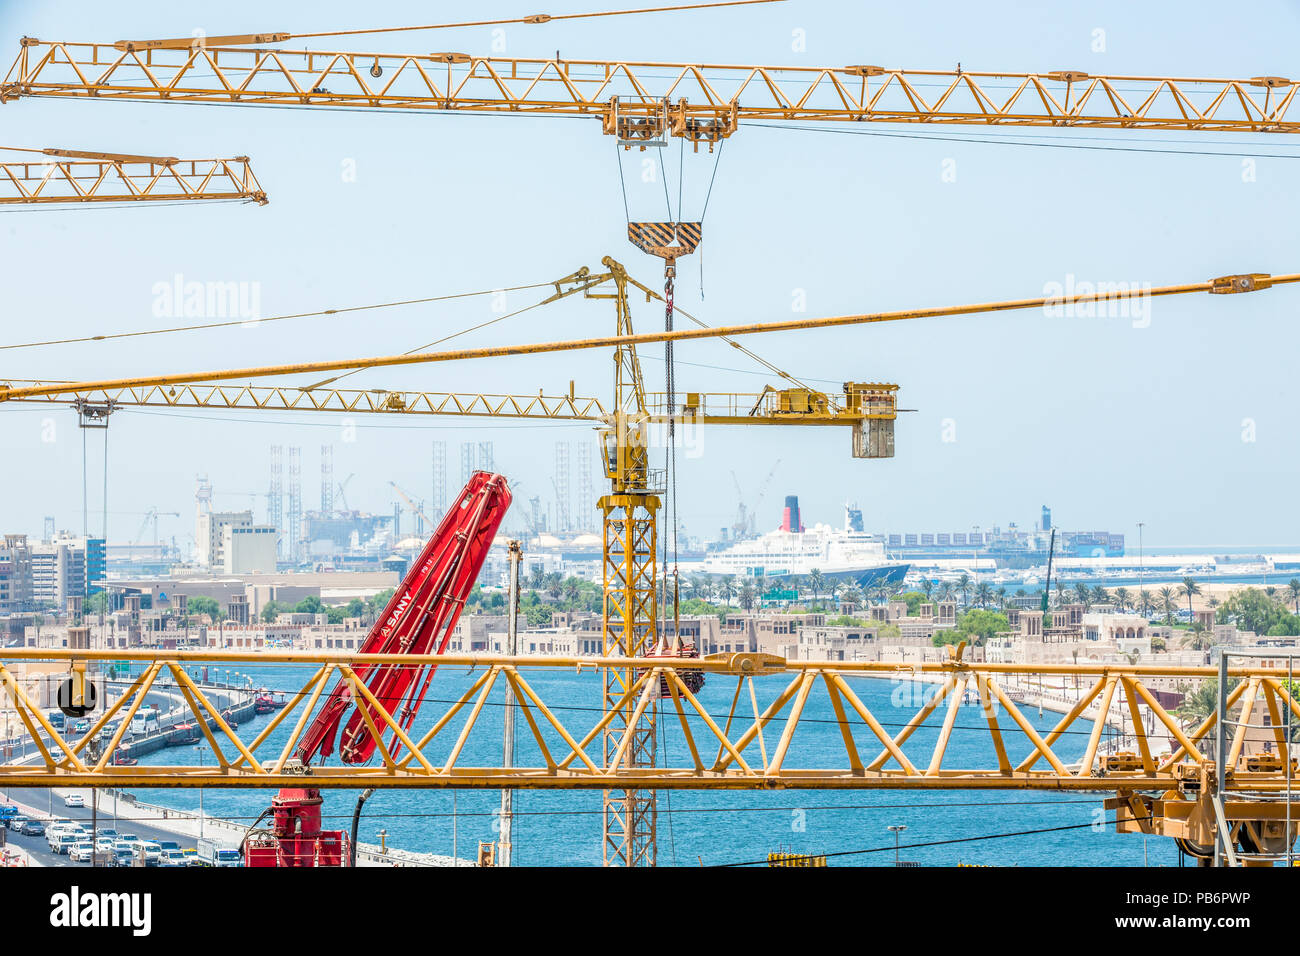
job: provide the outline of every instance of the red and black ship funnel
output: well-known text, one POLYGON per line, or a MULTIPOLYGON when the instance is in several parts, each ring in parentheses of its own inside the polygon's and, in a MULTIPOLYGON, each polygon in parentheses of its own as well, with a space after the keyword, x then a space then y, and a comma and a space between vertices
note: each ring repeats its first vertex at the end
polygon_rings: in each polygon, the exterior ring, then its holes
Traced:
POLYGON ((786 495, 781 530, 787 532, 801 532, 805 531, 800 518, 799 503, 797 495, 786 495))

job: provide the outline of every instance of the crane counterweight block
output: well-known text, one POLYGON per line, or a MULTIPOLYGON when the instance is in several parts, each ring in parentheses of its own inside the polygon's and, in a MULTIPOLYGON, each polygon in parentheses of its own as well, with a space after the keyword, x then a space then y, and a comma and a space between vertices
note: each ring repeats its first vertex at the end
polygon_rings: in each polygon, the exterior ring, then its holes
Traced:
MULTIPOLYGON (((362 653, 409 654, 440 654, 444 651, 512 500, 504 475, 476 471, 453 504, 395 592, 360 648, 362 653)), ((435 668, 389 664, 354 666, 356 684, 344 673, 301 738, 295 754, 306 766, 315 756, 326 757, 333 753, 335 736, 348 710, 353 710, 339 735, 339 758, 346 764, 362 764, 370 759, 381 742, 371 728, 382 735, 390 726, 384 710, 404 733, 417 715, 435 668)), ((396 730, 387 751, 392 756, 400 745, 396 730)))

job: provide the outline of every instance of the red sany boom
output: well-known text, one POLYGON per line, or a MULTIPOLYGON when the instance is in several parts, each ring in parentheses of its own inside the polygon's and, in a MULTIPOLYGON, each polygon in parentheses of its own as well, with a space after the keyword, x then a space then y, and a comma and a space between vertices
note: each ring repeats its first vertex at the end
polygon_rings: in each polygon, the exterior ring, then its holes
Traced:
MULTIPOLYGON (((504 476, 476 471, 454 503, 385 608, 360 649, 362 653, 409 654, 438 654, 444 651, 512 499, 504 476)), ((302 737, 295 754, 306 765, 316 756, 327 757, 333 752, 336 733, 347 710, 354 708, 339 738, 340 760, 350 764, 363 764, 375 753, 377 742, 367 728, 360 707, 365 706, 379 729, 384 727, 373 704, 354 700, 351 687, 341 678, 302 737)), ((356 675, 405 731, 413 722, 436 668, 388 664, 355 666, 356 675)), ((395 735, 388 752, 396 755, 398 743, 395 735)))

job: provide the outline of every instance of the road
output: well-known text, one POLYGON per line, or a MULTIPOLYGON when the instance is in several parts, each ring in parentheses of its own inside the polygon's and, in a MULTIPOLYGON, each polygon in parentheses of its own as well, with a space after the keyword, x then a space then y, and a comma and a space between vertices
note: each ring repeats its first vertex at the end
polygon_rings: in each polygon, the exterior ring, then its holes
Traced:
MULTIPOLYGON (((194 838, 135 821, 122 820, 120 825, 115 825, 113 817, 113 798, 101 798, 97 821, 97 826, 117 829, 119 833, 132 833, 147 841, 170 840, 185 848, 193 848, 197 844, 194 838)), ((44 836, 24 836, 5 829, 4 837, 10 845, 21 847, 32 854, 42 865, 52 867, 88 867, 90 863, 74 863, 65 855, 54 854, 49 848, 44 836)), ((33 811, 36 818, 45 820, 49 814, 50 794, 46 789, 14 789, 0 790, 0 802, 19 804, 22 815, 31 815, 22 810, 23 806, 33 811)), ((53 796, 53 819, 66 819, 84 822, 89 828, 92 818, 92 807, 76 808, 65 807, 61 798, 53 796)))

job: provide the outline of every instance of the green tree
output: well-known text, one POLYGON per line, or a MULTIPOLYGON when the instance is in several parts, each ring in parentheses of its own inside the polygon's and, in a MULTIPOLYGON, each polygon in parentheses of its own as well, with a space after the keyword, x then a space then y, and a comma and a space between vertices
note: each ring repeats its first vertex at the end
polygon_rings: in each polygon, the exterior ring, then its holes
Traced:
POLYGON ((366 616, 370 624, 374 623, 380 616, 395 593, 395 589, 390 588, 376 593, 366 600, 366 616))
POLYGON ((1114 593, 1114 600, 1116 608, 1121 612, 1129 610, 1133 607, 1133 599, 1128 589, 1122 586, 1117 588, 1114 593))
POLYGON ((753 608, 757 600, 757 591, 751 583, 747 582, 742 586, 739 595, 739 601, 740 605, 744 610, 749 611, 753 608))
POLYGON ((1192 624, 1189 630, 1182 638, 1183 646, 1189 646, 1198 651, 1208 650, 1212 643, 1212 639, 1203 623, 1197 621, 1192 624))
POLYGON ((972 581, 970 575, 963 572, 959 577, 955 585, 956 589, 961 592, 963 605, 968 605, 968 593, 972 585, 972 581))
MULTIPOLYGON (((263 623, 273 623, 279 614, 288 612, 292 609, 287 603, 271 600, 264 605, 260 614, 260 618, 263 623)), ((192 611, 193 604, 191 600, 190 607, 192 611)))
POLYGON ((716 582, 715 593, 727 606, 730 606, 732 598, 737 592, 734 575, 724 575, 716 582))
POLYGON ((819 568, 813 568, 808 577, 809 584, 814 599, 821 595, 825 582, 825 577, 819 568))
POLYGON ((1300 616, 1300 578, 1292 578, 1288 583, 1286 587, 1286 592, 1288 597, 1293 603, 1294 612, 1300 616))
POLYGON ((188 612, 193 615, 207 615, 214 624, 221 620, 224 616, 217 601, 209 596, 197 595, 188 598, 188 612))
POLYGON ((1144 616, 1149 618, 1154 608, 1154 599, 1152 593, 1146 589, 1140 589, 1136 599, 1135 604, 1139 612, 1144 616))
POLYGON ((315 595, 309 595, 298 603, 293 609, 294 613, 311 614, 317 614, 324 613, 324 606, 320 598, 315 595))
POLYGON ((1176 591, 1172 587, 1164 586, 1159 589, 1157 603, 1157 608, 1164 616, 1164 620, 1166 624, 1172 625, 1177 611, 1176 591))
POLYGON ((581 583, 578 578, 571 576, 565 580, 563 590, 565 600, 571 607, 576 604, 581 594, 581 583))
POLYGON ((1246 588, 1233 593, 1219 608, 1216 619, 1221 623, 1234 623, 1238 628, 1260 634, 1269 634, 1276 628, 1279 634, 1295 634, 1300 627, 1300 616, 1294 615, 1279 605, 1257 588, 1246 588))
POLYGON ((970 644, 983 644, 996 633, 1010 631, 1011 627, 1005 614, 989 610, 976 608, 967 611, 961 615, 955 628, 938 631, 933 638, 934 645, 939 646, 946 643, 953 644, 965 639, 970 644))
MULTIPOLYGON (((1208 679, 1201 682, 1196 689, 1185 694, 1183 703, 1174 712, 1187 723, 1200 723, 1217 711, 1218 693, 1218 681, 1213 679, 1208 679)), ((1239 678, 1230 678, 1228 682, 1229 694, 1239 682, 1239 678)))
POLYGON ((1182 579, 1182 582, 1178 589, 1179 593, 1187 598, 1187 604, 1189 615, 1189 620, 1192 616, 1192 597, 1201 594, 1202 590, 1192 577, 1188 576, 1182 579))

